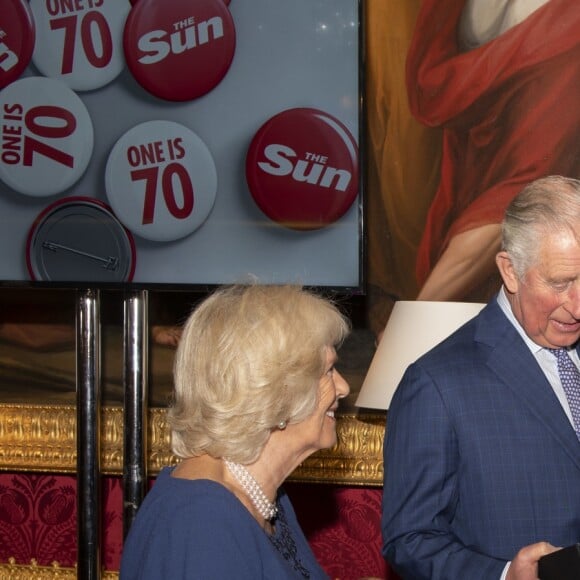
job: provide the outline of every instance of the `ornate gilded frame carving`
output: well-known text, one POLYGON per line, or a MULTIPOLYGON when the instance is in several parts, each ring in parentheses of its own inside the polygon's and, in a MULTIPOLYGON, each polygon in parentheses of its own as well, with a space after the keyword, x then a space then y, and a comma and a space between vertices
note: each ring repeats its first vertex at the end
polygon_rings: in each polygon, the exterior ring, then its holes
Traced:
MULTIPOLYGON (((0 564, 0 580, 77 580, 77 572, 76 568, 66 567, 60 567, 56 562, 49 566, 39 566, 34 559, 29 565, 24 565, 16 564, 13 558, 10 558, 8 563, 0 564)), ((104 571, 101 576, 101 580, 113 580, 118 578, 118 572, 104 571)))
MULTIPOLYGON (((0 404, 0 471, 56 472, 67 473, 76 471, 76 411, 75 406, 23 404, 0 404)), ((293 474, 292 481, 336 483, 336 484, 381 486, 383 478, 382 450, 385 420, 385 414, 353 414, 339 415, 337 422, 338 443, 332 449, 320 451, 307 459, 293 474)), ((123 412, 121 407, 103 407, 101 422, 101 448, 102 470, 104 474, 121 475, 123 470, 123 412)), ((169 447, 169 434, 165 419, 166 410, 162 408, 150 408, 148 419, 148 473, 155 476, 162 466, 175 463, 178 459, 171 454, 169 447)))
MULTIPOLYGON (((11 471, 72 473, 76 471, 76 406, 24 404, 0 404, 0 471, 11 471)), ((382 450, 385 420, 385 414, 347 414, 338 416, 337 423, 338 442, 332 449, 320 451, 309 458, 293 473, 292 481, 329 483, 353 485, 382 486, 383 477, 382 450)), ((119 407, 103 407, 101 422, 101 459, 103 474, 122 475, 123 443, 123 410, 119 407)), ((148 419, 148 473, 155 476, 162 466, 176 462, 177 458, 171 454, 169 447, 169 434, 165 419, 166 410, 162 408, 151 408, 148 419)), ((51 566, 39 566, 34 560, 28 565, 17 564, 13 559, 0 565, 0 580, 71 580, 77 577, 76 568, 60 567, 56 562, 51 566)), ((102 580, 116 580, 119 573, 105 570, 102 580)))

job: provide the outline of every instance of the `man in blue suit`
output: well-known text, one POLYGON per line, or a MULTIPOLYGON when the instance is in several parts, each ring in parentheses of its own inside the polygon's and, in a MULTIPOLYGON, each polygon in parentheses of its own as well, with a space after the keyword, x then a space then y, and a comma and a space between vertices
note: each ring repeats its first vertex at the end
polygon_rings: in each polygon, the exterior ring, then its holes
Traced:
POLYGON ((536 180, 515 197, 507 210, 502 227, 502 248, 495 260, 503 281, 503 288, 481 313, 407 369, 389 409, 384 451, 385 471, 383 514, 384 556, 404 580, 517 580, 537 578, 537 560, 544 554, 580 541, 580 428, 558 375, 556 356, 549 349, 565 348, 578 367, 577 345, 580 338, 580 181, 556 176, 536 180))

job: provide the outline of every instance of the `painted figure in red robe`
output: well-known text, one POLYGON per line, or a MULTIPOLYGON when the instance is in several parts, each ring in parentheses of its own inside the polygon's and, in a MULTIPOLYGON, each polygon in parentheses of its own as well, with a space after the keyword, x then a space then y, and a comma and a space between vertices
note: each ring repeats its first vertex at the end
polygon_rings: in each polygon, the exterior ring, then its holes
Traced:
POLYGON ((418 298, 427 300, 484 299, 496 289, 493 258, 499 249, 501 217, 508 203, 523 186, 539 177, 551 174, 579 177, 580 100, 580 4, 566 0, 423 0, 407 59, 407 82, 411 111, 416 118, 427 126, 443 128, 443 135, 440 183, 431 204, 417 259, 417 273, 420 289, 418 298))

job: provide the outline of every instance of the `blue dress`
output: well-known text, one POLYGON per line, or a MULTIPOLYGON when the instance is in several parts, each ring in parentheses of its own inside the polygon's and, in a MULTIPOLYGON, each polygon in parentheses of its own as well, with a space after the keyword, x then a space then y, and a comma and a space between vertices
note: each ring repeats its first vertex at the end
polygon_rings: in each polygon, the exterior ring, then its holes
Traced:
POLYGON ((277 498, 278 516, 274 521, 275 533, 270 538, 234 494, 220 484, 209 480, 190 480, 171 477, 172 468, 164 468, 139 509, 125 542, 120 569, 120 580, 200 579, 277 580, 309 578, 313 580, 328 580, 327 576, 318 563, 298 523, 288 496, 282 490, 277 498))

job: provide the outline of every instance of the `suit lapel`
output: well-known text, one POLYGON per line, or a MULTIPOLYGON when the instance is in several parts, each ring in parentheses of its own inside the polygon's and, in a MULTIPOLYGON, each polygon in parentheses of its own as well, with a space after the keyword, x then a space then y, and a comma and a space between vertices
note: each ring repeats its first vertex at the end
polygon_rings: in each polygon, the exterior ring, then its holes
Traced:
POLYGON ((580 443, 548 381, 531 352, 494 300, 482 312, 479 318, 476 333, 476 341, 484 343, 491 347, 488 365, 493 371, 519 399, 522 405, 528 407, 566 451, 580 470, 580 443))

